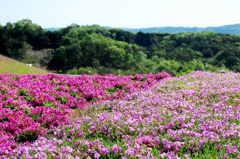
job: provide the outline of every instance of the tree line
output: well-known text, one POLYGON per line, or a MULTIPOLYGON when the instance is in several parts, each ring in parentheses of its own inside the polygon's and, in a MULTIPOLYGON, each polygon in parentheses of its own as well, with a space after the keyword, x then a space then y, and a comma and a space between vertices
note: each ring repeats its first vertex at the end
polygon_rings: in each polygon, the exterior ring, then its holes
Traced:
POLYGON ((97 25, 85 26, 81 26, 74 24, 56 31, 47 31, 40 26, 28 19, 24 19, 15 23, 8 23, 4 26, 0 25, 0 53, 24 62, 36 64, 41 67, 45 67, 49 69, 53 72, 61 73, 80 74, 92 74, 96 73, 103 74, 107 74, 111 73, 116 75, 143 73, 156 73, 164 70, 174 76, 183 74, 194 70, 215 71, 219 70, 223 68, 238 72, 240 71, 240 36, 232 34, 225 34, 210 32, 198 32, 164 33, 159 32, 149 33, 140 32, 136 33, 122 30, 123 29, 111 28, 107 29, 97 25), (40 50, 47 50, 43 55, 34 53, 40 50))

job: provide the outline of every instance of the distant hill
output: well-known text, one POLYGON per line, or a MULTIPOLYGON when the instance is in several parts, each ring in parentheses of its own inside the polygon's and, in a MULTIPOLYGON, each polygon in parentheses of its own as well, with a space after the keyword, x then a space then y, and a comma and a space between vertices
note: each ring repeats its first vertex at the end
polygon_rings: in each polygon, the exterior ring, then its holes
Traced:
MULTIPOLYGON (((240 23, 238 24, 231 25, 227 25, 216 27, 182 27, 161 27, 143 28, 139 29, 125 28, 120 28, 123 29, 125 31, 137 32, 141 32, 139 31, 146 33, 158 32, 171 33, 188 32, 196 32, 207 31, 211 31, 217 33, 222 33, 227 34, 225 33, 235 34, 239 34, 240 36, 240 23)), ((104 28, 112 28, 107 26, 107 27, 104 28)))
POLYGON ((63 28, 43 28, 47 31, 57 31, 63 28))
MULTIPOLYGON (((216 33, 220 33, 227 34, 227 33, 232 34, 236 34, 240 35, 240 22, 239 24, 227 25, 216 27, 169 27, 171 26, 165 27, 160 27, 142 28, 119 28, 125 31, 138 32, 150 33, 155 32, 172 33, 189 32, 196 32, 207 31, 211 31, 216 33)), ((61 29, 63 28, 45 28, 46 31, 56 31, 61 29)), ((112 27, 106 26, 102 26, 107 29, 114 28, 112 27)))
POLYGON ((0 55, 0 74, 6 74, 4 73, 15 74, 20 74, 18 75, 27 74, 34 74, 45 75, 49 74, 48 72, 42 69, 34 67, 31 67, 25 64, 12 59, 8 58, 4 56, 0 55))

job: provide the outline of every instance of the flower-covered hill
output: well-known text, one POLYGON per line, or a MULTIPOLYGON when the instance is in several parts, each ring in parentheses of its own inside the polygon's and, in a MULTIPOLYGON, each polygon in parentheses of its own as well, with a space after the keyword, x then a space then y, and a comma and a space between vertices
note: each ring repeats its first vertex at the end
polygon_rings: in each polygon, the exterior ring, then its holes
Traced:
POLYGON ((105 76, 97 75, 90 76, 84 75, 75 78, 67 76, 60 76, 55 74, 51 74, 43 76, 37 75, 12 75, 8 74, 0 75, 0 156, 2 155, 13 156, 13 150, 18 147, 17 143, 31 142, 35 141, 40 136, 44 136, 47 131, 62 125, 71 120, 72 110, 75 109, 75 112, 84 110, 89 104, 100 101, 118 99, 122 99, 127 95, 138 90, 142 90, 146 89, 160 81, 164 78, 172 76, 165 72, 164 72, 155 75, 151 74, 126 76, 120 77, 112 75, 105 76))
POLYGON ((49 140, 43 137, 39 137, 36 141, 23 143, 13 149, 12 155, 18 158, 24 157, 27 158, 144 158, 230 158, 239 158, 240 144, 240 74, 231 72, 223 74, 219 74, 198 71, 179 77, 162 79, 159 83, 153 85, 150 89, 138 90, 119 99, 106 100, 94 103, 79 113, 79 117, 73 121, 70 121, 62 126, 60 125, 54 132, 55 138, 49 140))
POLYGON ((137 91, 132 94, 128 94, 124 99, 108 100, 93 104, 86 110, 80 113, 81 116, 74 121, 58 128, 55 132, 56 139, 51 140, 41 137, 33 143, 26 143, 21 145, 14 150, 13 155, 17 157, 24 156, 27 158, 62 158, 90 158, 174 158, 239 158, 240 118, 240 74, 234 73, 218 74, 206 72, 194 72, 184 76, 164 79, 150 89, 141 91, 137 91))

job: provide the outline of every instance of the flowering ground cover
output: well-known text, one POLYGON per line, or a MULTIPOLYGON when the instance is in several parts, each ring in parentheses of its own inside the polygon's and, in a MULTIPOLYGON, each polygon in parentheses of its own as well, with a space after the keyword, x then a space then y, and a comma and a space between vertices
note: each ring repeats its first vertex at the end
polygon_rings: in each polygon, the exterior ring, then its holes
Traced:
MULTIPOLYGON (((123 89, 116 88, 112 85, 106 88, 107 93, 98 96, 99 102, 87 99, 92 102, 83 109, 81 104, 77 109, 79 114, 75 120, 66 120, 63 125, 59 124, 54 130, 55 137, 51 140, 38 136, 37 140, 25 142, 18 144, 14 143, 14 135, 7 135, 12 131, 6 131, 0 132, 0 145, 4 148, 0 153, 3 156, 15 158, 144 158, 240 158, 239 152, 240 148, 240 74, 231 72, 223 74, 219 74, 198 71, 183 76, 172 78, 165 78, 151 87, 141 90, 137 89, 130 93, 122 92, 123 95, 116 99, 116 95, 110 96, 115 88, 118 92, 123 89)), ((23 121, 28 120, 27 124, 17 127, 23 129, 25 125, 29 128, 27 132, 31 132, 31 125, 36 124, 34 132, 41 134, 44 127, 41 122, 32 122, 19 113, 19 118, 23 121)), ((60 90, 67 90, 63 80, 56 79, 68 78, 52 75, 48 78, 54 77, 55 84, 60 82, 60 90)), ((12 114, 20 112, 8 108, 4 108, 5 104, 1 104, 2 110, 5 109, 9 111, 1 111, 2 114, 11 114, 7 112, 13 110, 12 114)), ((146 79, 130 76, 131 81, 146 81, 146 79)), ((15 96, 11 91, 3 91, 5 96, 5 94, 15 96)), ((27 105, 29 106, 33 103, 29 102, 26 105, 22 104, 21 110, 27 105)), ((63 106, 60 101, 56 108, 63 106)), ((95 97, 94 92, 90 93, 91 97, 95 97)), ((103 88, 98 85, 92 88, 103 88)), ((6 117, 0 120, 6 122, 6 117)), ((54 100, 59 99, 56 94, 54 100)), ((140 89, 145 86, 138 85, 140 89)), ((66 102, 67 107, 74 106, 67 104, 66 102)), ((16 134, 23 131, 18 130, 16 134)), ((7 120, 12 120, 9 116, 7 120)), ((89 97, 85 95, 85 99, 89 97)))
MULTIPOLYGON (((79 117, 54 130, 55 138, 49 140, 43 137, 39 137, 35 142, 26 142, 19 145, 19 146, 9 143, 9 147, 14 147, 12 154, 15 158, 240 158, 239 154, 240 144, 239 140, 240 136, 240 74, 236 73, 232 73, 218 74, 206 72, 194 72, 183 76, 174 78, 166 78, 148 89, 134 92, 130 94, 126 94, 124 98, 112 100, 107 100, 94 103, 82 111, 79 111, 79 117)), ((10 137, 6 140, 11 141, 10 137)))
MULTIPOLYGON (((87 110, 88 106, 94 103, 107 100, 122 99, 126 96, 138 90, 145 90, 166 77, 170 77, 169 73, 163 72, 155 75, 151 74, 118 77, 113 75, 104 76, 98 75, 89 76, 85 75, 76 77, 62 76, 51 74, 43 76, 37 75, 12 75, 8 74, 0 75, 0 156, 7 157, 18 155, 22 146, 19 147, 19 143, 25 144, 30 143, 37 143, 41 141, 41 137, 45 135, 47 130, 52 130, 57 127, 68 123, 72 120, 71 115, 74 108, 75 112, 87 110), (39 138, 36 142, 35 140, 39 138)), ((35 158, 42 158, 39 154, 35 154, 35 158)))

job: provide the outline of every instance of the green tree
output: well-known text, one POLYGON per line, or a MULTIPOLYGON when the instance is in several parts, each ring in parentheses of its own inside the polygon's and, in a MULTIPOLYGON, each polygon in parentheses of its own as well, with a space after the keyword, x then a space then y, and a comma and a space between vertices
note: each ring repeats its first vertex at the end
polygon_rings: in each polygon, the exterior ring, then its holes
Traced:
POLYGON ((106 65, 110 67, 112 67, 121 68, 124 60, 124 57, 126 53, 124 49, 120 48, 117 48, 119 47, 113 45, 113 46, 108 47, 105 49, 104 56, 106 60, 106 65))
POLYGON ((76 43, 73 44, 69 46, 66 46, 66 50, 67 66, 69 68, 78 67, 82 66, 82 57, 83 57, 80 45, 76 43))
POLYGON ((66 50, 64 46, 62 46, 57 49, 56 50, 52 59, 49 64, 49 68, 54 70, 63 71, 65 70, 67 62, 67 57, 66 50))

